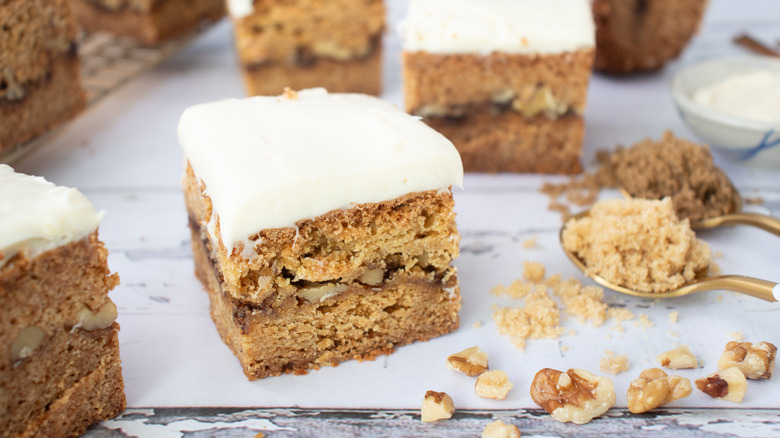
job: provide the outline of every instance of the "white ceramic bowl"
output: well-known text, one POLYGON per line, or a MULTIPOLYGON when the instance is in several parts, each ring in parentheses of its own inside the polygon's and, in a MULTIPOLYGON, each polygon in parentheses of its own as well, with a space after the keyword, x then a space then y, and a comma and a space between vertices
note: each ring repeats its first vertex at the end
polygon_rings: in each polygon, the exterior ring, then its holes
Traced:
POLYGON ((676 73, 671 82, 671 94, 681 117, 694 132, 709 144, 738 161, 763 167, 780 168, 780 123, 761 122, 727 115, 696 103, 692 99, 693 94, 700 89, 714 84, 730 76, 760 70, 768 70, 775 73, 780 73, 780 59, 761 56, 744 56, 712 60, 688 66, 676 73))

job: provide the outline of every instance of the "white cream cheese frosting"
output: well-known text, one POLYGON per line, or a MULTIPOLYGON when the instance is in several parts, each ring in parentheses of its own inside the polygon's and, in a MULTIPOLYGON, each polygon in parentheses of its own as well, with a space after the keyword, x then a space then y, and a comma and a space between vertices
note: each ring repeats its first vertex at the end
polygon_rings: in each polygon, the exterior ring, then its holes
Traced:
POLYGON ((226 3, 229 14, 234 18, 239 19, 251 14, 253 10, 254 6, 253 7, 254 0, 226 0, 226 3))
POLYGON ((0 164, 0 266, 22 250, 29 257, 34 257, 48 250, 82 239, 96 230, 103 215, 102 211, 98 213, 87 198, 76 189, 58 186, 47 181, 43 178, 17 173, 9 166, 0 164))
MULTIPOLYGON (((382 202, 410 193, 431 190, 448 190, 451 185, 462 186, 463 172, 460 156, 451 142, 418 119, 377 98, 356 94, 329 94, 323 89, 310 89, 285 97, 260 96, 243 99, 231 99, 193 106, 185 110, 179 122, 178 137, 196 177, 203 181, 220 225, 221 240, 229 252, 239 243, 248 244, 250 236, 264 229, 291 227, 298 221, 319 216, 333 210, 348 208, 356 204, 382 202)), ((211 238, 215 240, 213 221, 208 228, 211 238)))
POLYGON ((595 47, 595 28, 589 0, 409 0, 407 18, 400 23, 398 29, 403 41, 403 50, 409 52, 426 52, 434 54, 488 54, 494 52, 518 54, 553 54, 595 47))

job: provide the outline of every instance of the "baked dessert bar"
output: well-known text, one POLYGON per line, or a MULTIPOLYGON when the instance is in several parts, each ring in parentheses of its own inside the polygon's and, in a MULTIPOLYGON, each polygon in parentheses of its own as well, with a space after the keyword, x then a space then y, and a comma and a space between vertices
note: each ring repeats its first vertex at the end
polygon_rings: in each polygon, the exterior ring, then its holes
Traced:
POLYGON ((225 0, 70 0, 80 26, 90 32, 102 32, 129 37, 145 44, 152 44, 182 35, 194 30, 204 21, 216 21, 225 15, 225 0))
POLYGON ((381 0, 228 0, 228 7, 234 22, 236 47, 248 95, 276 95, 282 93, 285 87, 296 89, 323 87, 332 92, 350 92, 377 95, 381 92, 382 35, 385 24, 385 6, 381 0))
POLYGON ((708 0, 593 0, 593 12, 596 25, 596 49, 595 69, 610 74, 628 74, 659 69, 679 55, 699 28, 708 0))
POLYGON ((362 94, 329 94, 323 89, 312 89, 277 97, 257 97, 198 105, 185 110, 179 125, 179 139, 186 157, 184 192, 189 215, 196 274, 209 292, 211 315, 224 342, 233 350, 250 380, 286 373, 299 373, 351 359, 372 359, 381 354, 390 354, 398 346, 445 334, 457 328, 460 297, 456 268, 450 263, 458 254, 459 235, 456 228, 451 187, 462 183, 462 166, 456 150, 446 138, 388 103, 362 94))
POLYGON ((0 2, 0 154, 21 143, 25 142, 74 117, 83 110, 86 100, 79 81, 79 63, 75 41, 77 30, 67 0, 8 0, 0 2))
POLYGON ((116 307, 107 295, 120 281, 107 267, 107 252, 96 233, 103 213, 98 213, 84 196, 76 190, 53 185, 42 178, 15 173, 8 165, 0 165, 0 350, 0 437, 71 437, 84 433, 89 425, 114 416, 125 408, 125 399, 117 336, 116 307))
POLYGON ((403 42, 403 69, 405 105, 408 112, 423 117, 424 121, 454 142, 462 157, 465 170, 473 172, 516 172, 571 173, 579 172, 586 95, 594 54, 594 28, 589 0, 410 0, 408 15, 399 28, 403 42))

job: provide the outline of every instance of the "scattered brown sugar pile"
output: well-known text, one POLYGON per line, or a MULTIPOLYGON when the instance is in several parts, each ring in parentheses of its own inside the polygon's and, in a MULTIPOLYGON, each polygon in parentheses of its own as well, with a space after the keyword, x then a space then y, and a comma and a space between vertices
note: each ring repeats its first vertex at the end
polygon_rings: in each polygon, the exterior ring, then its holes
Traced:
POLYGON ((560 311, 556 302, 549 293, 559 298, 566 313, 578 317, 581 324, 589 320, 594 327, 601 326, 609 317, 614 317, 618 322, 634 318, 629 310, 609 308, 603 301, 603 289, 597 286, 584 286, 574 278, 563 282, 559 273, 544 279, 545 268, 542 264, 535 262, 524 262, 523 280, 516 280, 507 287, 500 285, 491 289, 491 294, 498 296, 504 295, 517 299, 525 299, 524 306, 499 308, 494 312, 493 317, 500 333, 510 337, 512 341, 519 349, 524 350, 527 339, 558 339, 565 331, 560 325, 560 311))
POLYGON ((678 217, 696 221, 733 212, 734 206, 738 201, 738 194, 724 172, 715 166, 709 148, 674 136, 668 130, 660 141, 646 139, 627 149, 620 148, 611 155, 611 162, 616 180, 625 190, 635 197, 651 199, 661 199, 670 195, 678 217))
MULTIPOLYGON (((548 209, 561 212, 564 221, 570 217, 569 205, 589 206, 596 202, 601 188, 616 188, 621 186, 635 197, 655 199, 671 196, 678 217, 695 221, 732 212, 735 204, 739 203, 739 196, 724 172, 715 166, 708 147, 675 137, 668 130, 660 141, 645 139, 628 148, 620 147, 612 153, 601 151, 597 154, 599 169, 594 173, 585 173, 561 184, 544 183, 540 191, 551 198, 548 209)), ((763 200, 749 200, 753 203, 763 200)))
POLYGON ((617 375, 629 370, 630 366, 629 361, 627 356, 623 354, 617 354, 609 350, 605 350, 605 356, 600 361, 600 370, 613 375, 617 375))
POLYGON ((576 254, 587 265, 588 274, 596 274, 611 282, 642 292, 665 292, 679 287, 693 279, 698 271, 707 268, 710 258, 710 248, 706 243, 696 238, 687 220, 681 221, 675 216, 670 197, 660 201, 642 199, 620 200, 607 200, 596 203, 590 211, 591 215, 567 222, 562 235, 564 248, 576 254))

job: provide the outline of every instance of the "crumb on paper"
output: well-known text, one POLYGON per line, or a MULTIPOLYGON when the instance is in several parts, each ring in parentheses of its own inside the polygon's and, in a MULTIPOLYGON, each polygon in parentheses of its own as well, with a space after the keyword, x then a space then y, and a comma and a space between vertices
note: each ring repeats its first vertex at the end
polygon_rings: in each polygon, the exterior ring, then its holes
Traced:
POLYGON ((734 332, 728 333, 728 337, 733 340, 736 341, 740 341, 744 340, 744 335, 742 331, 738 331, 734 332))
POLYGON ((716 300, 717 300, 718 303, 722 302, 723 298, 723 295, 718 295, 716 300))
POLYGON ((672 337, 680 337, 680 333, 675 331, 669 331, 669 335, 672 337))
POLYGON ((654 326, 654 324, 646 314, 640 314, 637 321, 634 323, 635 327, 641 327, 642 330, 645 331, 654 326))
POLYGON ((611 338, 612 337, 610 333, 606 333, 604 337, 606 340, 610 340, 611 338))
POLYGON ((618 323, 611 327, 611 330, 622 333, 626 332, 625 331, 625 329, 621 323, 618 323))
POLYGON ((523 241, 522 246, 525 249, 531 249, 536 247, 537 245, 537 240, 538 240, 536 235, 533 236, 523 241))
POLYGON ((609 350, 604 351, 605 356, 600 361, 600 370, 613 375, 617 375, 622 373, 628 371, 630 367, 628 357, 625 355, 619 355, 609 350))
POLYGON ((765 199, 759 196, 755 196, 757 197, 747 197, 743 198, 743 202, 747 205, 762 205, 765 201, 765 199))
POLYGON ((724 257, 724 254, 722 250, 718 250, 714 252, 713 257, 715 259, 719 259, 724 257))
POLYGON ((578 316, 581 325, 588 321, 595 327, 601 326, 607 318, 607 312, 608 306, 602 301, 604 292, 603 288, 596 286, 587 286, 583 287, 581 283, 575 279, 571 279, 560 283, 553 287, 553 293, 560 298, 564 306, 564 310, 571 315, 578 316))
POLYGON ((561 344, 559 348, 560 352, 563 353, 570 351, 572 349, 568 346, 564 345, 561 344))
POLYGON ((472 325, 473 328, 477 329, 482 327, 482 325, 481 321, 477 321, 472 324, 472 325))
POLYGON ((500 308, 492 314, 500 334, 509 336, 515 346, 523 352, 527 339, 558 339, 564 331, 560 324, 560 312, 555 303, 544 290, 537 289, 525 298, 525 306, 500 308))
POLYGON ((669 315, 669 319, 670 323, 675 324, 677 324, 679 320, 679 311, 671 311, 669 315))
POLYGON ((545 276, 545 269, 544 265, 538 262, 528 261, 524 261, 523 264, 524 270, 522 275, 525 280, 529 282, 538 283, 543 281, 545 276))
POLYGON ((631 311, 625 308, 619 307, 611 307, 607 309, 607 315, 609 319, 619 323, 633 319, 636 316, 631 311))
POLYGON ((258 433, 254 435, 254 438, 264 438, 264 434, 262 432, 258 432, 258 433))

